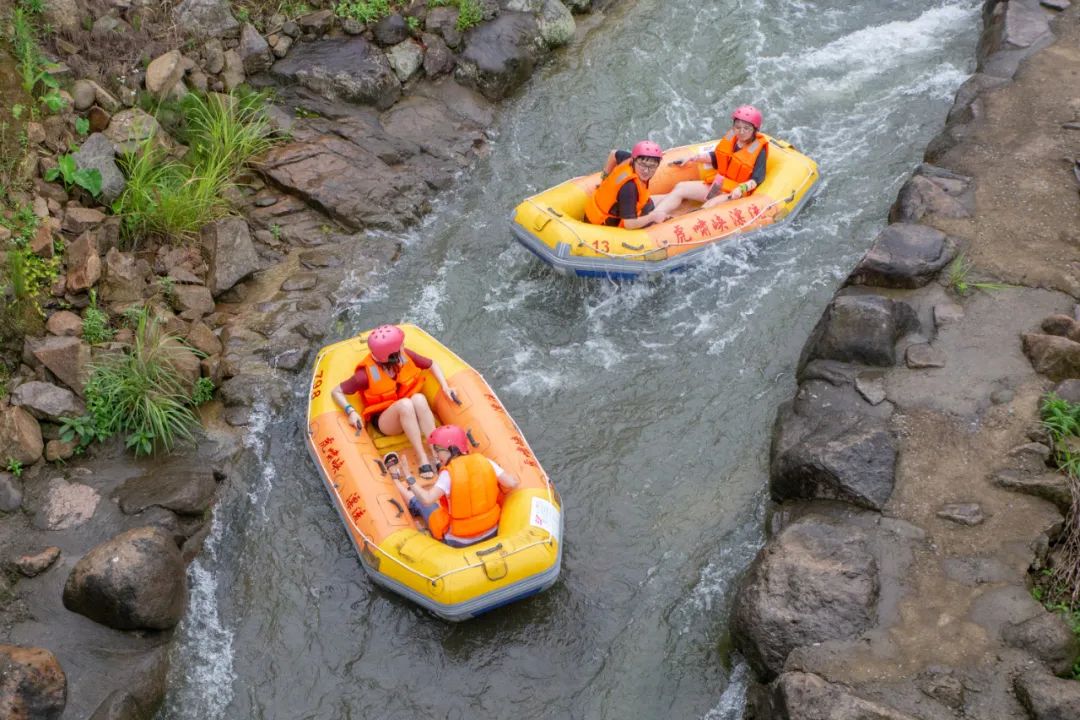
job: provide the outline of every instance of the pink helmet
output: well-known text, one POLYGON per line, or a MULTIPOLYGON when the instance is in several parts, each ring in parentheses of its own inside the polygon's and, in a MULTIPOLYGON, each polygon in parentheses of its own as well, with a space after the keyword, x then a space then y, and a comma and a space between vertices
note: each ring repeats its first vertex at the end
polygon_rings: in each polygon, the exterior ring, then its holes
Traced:
POLYGON ((762 113, 757 109, 750 105, 745 105, 737 108, 732 114, 732 120, 742 120, 754 126, 755 130, 760 130, 763 119, 762 113))
POLYGON ((367 338, 367 344, 373 357, 377 362, 386 363, 391 354, 402 351, 404 339, 404 332, 398 327, 394 325, 382 325, 371 331, 367 338))
POLYGON ((643 140, 634 145, 632 151, 632 158, 645 157, 649 157, 661 159, 663 154, 661 147, 655 142, 647 140, 643 140))
POLYGON ((470 447, 466 432, 456 425, 445 425, 435 428, 429 435, 428 440, 432 445, 448 449, 455 449, 461 454, 468 454, 470 447))

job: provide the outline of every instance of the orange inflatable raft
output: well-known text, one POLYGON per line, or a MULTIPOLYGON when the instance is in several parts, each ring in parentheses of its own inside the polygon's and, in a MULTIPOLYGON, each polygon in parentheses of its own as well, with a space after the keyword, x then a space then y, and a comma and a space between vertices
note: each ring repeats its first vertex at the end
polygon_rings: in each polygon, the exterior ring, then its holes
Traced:
MULTIPOLYGON (((369 576, 377 583, 452 621, 464 620, 551 587, 559 575, 562 551, 562 516, 560 499, 515 422, 480 374, 420 328, 403 324, 406 348, 437 361, 458 396, 458 404, 447 398, 429 372, 422 390, 441 424, 457 424, 467 431, 474 450, 490 458, 519 480, 519 487, 504 496, 497 535, 465 548, 452 548, 432 538, 409 510, 380 460, 391 449, 406 457, 413 470, 419 465, 405 435, 385 436, 369 426, 359 434, 331 398, 331 390, 352 374, 367 353, 366 334, 322 348, 315 361, 308 411, 307 446, 369 576)), ((434 481, 417 480, 430 487, 434 481)))

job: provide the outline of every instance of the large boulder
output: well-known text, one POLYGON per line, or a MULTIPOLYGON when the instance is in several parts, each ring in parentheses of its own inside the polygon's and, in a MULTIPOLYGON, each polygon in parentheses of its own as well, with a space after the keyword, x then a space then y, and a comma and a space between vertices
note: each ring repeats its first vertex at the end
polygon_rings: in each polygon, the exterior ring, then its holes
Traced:
POLYGON ((209 269, 208 284, 210 291, 215 297, 231 288, 238 282, 258 269, 258 257, 255 251, 247 222, 241 217, 228 217, 209 224, 203 228, 201 233, 202 245, 209 269))
POLYGON ((878 703, 856 696, 840 685, 828 682, 818 675, 801 672, 785 672, 772 684, 764 697, 755 698, 754 717, 771 718, 775 720, 916 720, 915 717, 878 703))
POLYGON ((1036 372, 1046 376, 1055 381, 1061 381, 1072 378, 1080 378, 1080 343, 1065 337, 1036 333, 1027 333, 1022 336, 1024 350, 1036 372))
POLYGON ((11 393, 11 403, 16 406, 20 406, 29 411, 35 418, 59 423, 62 418, 83 416, 86 410, 84 403, 70 390, 48 383, 36 381, 30 381, 20 385, 11 393))
POLYGON ((917 288, 925 285, 956 256, 956 242, 940 231, 925 225, 897 223, 888 226, 879 234, 872 246, 856 267, 849 279, 850 284, 898 288, 917 288))
POLYGON ((1060 614, 1048 612, 1042 612, 1028 620, 1005 627, 1002 634, 1004 639, 1010 646, 1025 650, 1045 663, 1053 673, 1062 674, 1069 671, 1080 654, 1080 641, 1060 614))
POLYGON ((62 714, 66 704, 66 676, 55 656, 48 649, 0 644, 0 716, 6 720, 57 720, 62 714))
POLYGON ((825 359, 888 367, 896 364, 895 343, 900 336, 916 328, 918 323, 913 310, 905 303, 877 295, 843 295, 833 300, 808 340, 800 366, 813 359, 825 359))
POLYGON ((72 156, 78 169, 96 169, 101 174, 102 182, 100 200, 106 204, 113 202, 124 190, 126 186, 126 180, 115 160, 115 147, 111 140, 100 132, 95 132, 89 136, 72 156))
POLYGON ((760 677, 770 679, 779 674, 789 653, 796 648, 829 640, 854 638, 871 626, 875 618, 879 588, 878 565, 865 532, 857 526, 810 513, 786 528, 759 553, 739 585, 735 599, 732 618, 732 635, 735 645, 760 677))
POLYGON ((85 383, 89 377, 89 369, 91 354, 89 345, 76 337, 48 336, 32 345, 32 356, 40 362, 61 381, 81 397, 83 396, 85 383))
POLYGON ((576 29, 576 25, 571 12, 569 8, 559 0, 545 0, 538 16, 538 27, 541 36, 548 47, 553 48, 567 44, 573 39, 576 29))
POLYGON ((239 23, 233 15, 228 0, 183 0, 173 10, 173 18, 181 31, 199 38, 219 37, 233 32, 239 27, 239 23))
POLYGON ((535 17, 531 14, 516 12, 504 12, 491 22, 482 24, 468 31, 465 37, 465 49, 459 59, 454 76, 463 84, 474 87, 491 100, 500 100, 518 88, 531 76, 533 69, 545 46, 535 17))
POLYGON ((139 629, 162 630, 175 626, 181 619, 186 602, 187 590, 185 568, 178 548, 172 537, 157 527, 142 527, 125 532, 91 549, 73 568, 64 587, 63 600, 65 607, 115 629, 139 629))
POLYGON ((216 483, 212 470, 203 467, 184 472, 175 470, 155 471, 128 480, 116 490, 115 495, 123 512, 127 514, 137 514, 152 506, 160 506, 182 515, 202 515, 210 505, 216 489, 216 483))
POLYGON ((902 187, 890 211, 889 220, 894 223, 918 223, 927 215, 945 218, 965 218, 972 217, 974 210, 974 189, 970 177, 954 174, 929 165, 923 165, 902 187))
POLYGON ((397 101, 401 93, 401 85, 383 52, 360 35, 343 39, 329 39, 298 45, 284 58, 273 64, 271 73, 282 82, 299 84, 330 100, 340 100, 375 106, 380 109, 388 108, 397 101))
POLYGON ((186 72, 186 68, 183 57, 179 50, 174 49, 154 59, 146 68, 145 85, 148 92, 159 98, 165 97, 182 78, 186 72))
POLYGON ((237 51, 242 61, 245 72, 250 75, 268 69, 274 60, 268 43, 253 25, 246 23, 241 28, 239 47, 237 51))
POLYGON ((1028 712, 1031 720, 1075 720, 1080 717, 1080 682, 1058 678, 1043 670, 1030 670, 1016 677, 1014 687, 1017 697, 1028 712))
POLYGON ((15 460, 25 465, 32 464, 41 458, 44 447, 40 427, 32 415, 21 407, 6 407, 0 410, 0 458, 15 460))

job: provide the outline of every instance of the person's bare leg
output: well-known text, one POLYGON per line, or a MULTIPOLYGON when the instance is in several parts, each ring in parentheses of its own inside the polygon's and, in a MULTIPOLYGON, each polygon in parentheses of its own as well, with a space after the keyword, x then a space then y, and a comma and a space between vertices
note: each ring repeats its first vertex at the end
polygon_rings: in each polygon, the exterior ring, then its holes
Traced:
POLYGON ((670 193, 665 194, 658 203, 655 198, 662 196, 653 196, 656 209, 668 215, 673 214, 677 210, 684 200, 703 202, 709 191, 709 185, 700 181, 684 181, 677 184, 670 193))
MULTIPOLYGON (((434 414, 426 398, 423 394, 417 393, 410 398, 413 404, 423 438, 427 439, 436 426, 434 414)), ((434 449, 427 445, 434 457, 434 449)))
POLYGON ((417 455, 420 465, 426 465, 430 463, 415 407, 409 397, 397 401, 379 416, 379 430, 388 435, 405 434, 417 455))

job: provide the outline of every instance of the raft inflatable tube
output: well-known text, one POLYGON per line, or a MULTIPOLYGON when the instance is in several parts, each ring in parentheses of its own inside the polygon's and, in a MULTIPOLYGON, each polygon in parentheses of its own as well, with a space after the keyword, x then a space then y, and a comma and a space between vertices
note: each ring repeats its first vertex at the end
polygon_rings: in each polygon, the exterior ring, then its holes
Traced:
MULTIPOLYGON (((765 135, 769 143, 766 177, 763 183, 749 196, 703 210, 698 203, 684 203, 675 216, 660 224, 637 230, 588 224, 584 219, 586 200, 595 192, 601 180, 600 173, 574 178, 524 200, 515 209, 511 218, 514 235, 529 250, 560 273, 629 280, 643 275, 681 270, 702 257, 709 247, 737 237, 744 237, 793 218, 816 192, 819 178, 817 164, 788 143, 765 135)), ((718 141, 668 149, 649 186, 653 194, 668 193, 680 181, 700 179, 700 164, 677 167, 670 163, 713 149, 718 141)))
MULTIPOLYGON (((353 373, 367 353, 366 333, 321 349, 315 362, 308 411, 307 447, 368 575, 378 584, 451 621, 462 621, 547 589, 558 579, 562 553, 562 515, 560 498, 513 419, 479 373, 421 329, 403 324, 406 347, 439 363, 460 404, 445 396, 429 372, 422 390, 441 424, 456 424, 466 430, 475 452, 483 453, 519 480, 519 486, 504 496, 497 535, 465 548, 452 548, 431 537, 409 510, 380 460, 391 449, 406 458, 414 475, 419 464, 405 435, 385 436, 370 427, 358 434, 331 397, 331 390, 353 373)), ((435 481, 417 478, 417 482, 431 488, 435 481)))

